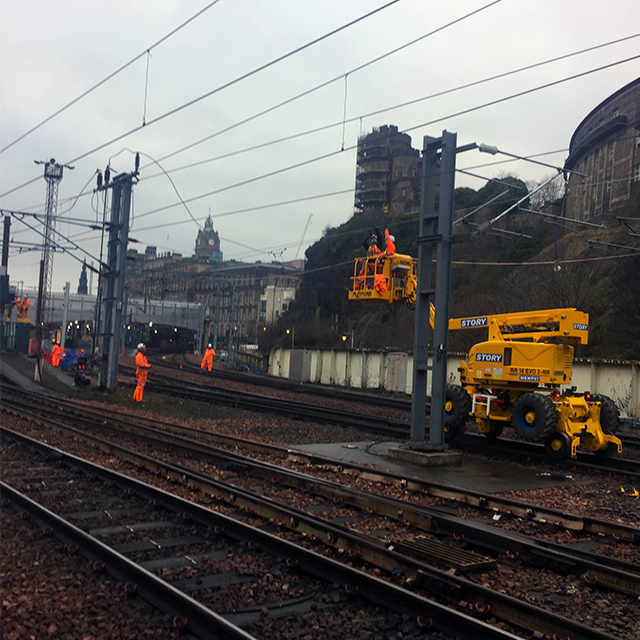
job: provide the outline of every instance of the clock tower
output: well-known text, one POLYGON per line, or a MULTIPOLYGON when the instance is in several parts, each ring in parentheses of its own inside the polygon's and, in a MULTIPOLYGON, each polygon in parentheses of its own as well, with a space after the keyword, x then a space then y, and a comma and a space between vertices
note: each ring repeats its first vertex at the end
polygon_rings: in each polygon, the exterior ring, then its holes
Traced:
POLYGON ((222 261, 222 256, 220 249, 220 242, 218 234, 213 228, 211 216, 208 216, 203 228, 198 233, 195 245, 195 256, 197 260, 216 261, 222 261))

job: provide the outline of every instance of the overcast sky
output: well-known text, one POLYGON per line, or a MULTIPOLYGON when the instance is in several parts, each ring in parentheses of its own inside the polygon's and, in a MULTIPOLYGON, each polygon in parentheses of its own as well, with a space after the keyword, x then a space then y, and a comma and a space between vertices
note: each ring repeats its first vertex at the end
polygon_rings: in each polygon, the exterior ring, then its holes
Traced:
MULTIPOLYGON (((35 160, 55 159, 76 168, 66 171, 59 188, 59 231, 97 259, 100 251, 99 234, 69 222, 68 218, 95 221, 102 202, 93 192, 96 171, 110 164, 115 172, 132 171, 135 151, 142 153, 140 183, 135 187, 133 223, 130 233, 142 251, 147 244, 191 257, 199 225, 211 213, 225 259, 249 261, 300 258, 325 228, 339 225, 352 217, 357 137, 387 123, 411 134, 414 147, 421 148, 423 135, 439 136, 444 129, 458 133, 458 145, 481 141, 518 156, 548 154, 537 159, 562 167, 573 130, 596 105, 640 74, 640 58, 479 109, 482 105, 640 55, 640 37, 453 92, 454 88, 640 33, 639 0, 458 0, 399 0, 385 8, 386 0, 218 0, 86 1, 0 0, 0 208, 38 213, 44 210, 46 185, 35 160), (130 65, 42 126, 38 125, 138 56, 130 65), (313 44, 313 42, 381 7, 376 13, 313 44), (202 10, 198 17, 156 46, 159 41, 202 10), (234 128, 240 122, 271 108, 270 112, 234 128), (378 61, 372 61, 414 41, 418 41, 378 61)), ((474 151, 458 156, 458 166, 490 178, 509 170, 525 180, 540 180, 554 170, 525 162, 476 167, 499 159, 474 151)), ((38 281, 39 251, 19 252, 12 244, 9 264, 10 280, 32 288, 38 281)), ((68 279, 76 291, 81 264, 69 255, 55 253, 52 289, 60 292, 68 279)), ((37 244, 40 238, 13 219, 12 240, 37 244)), ((484 181, 459 174, 455 186, 483 187, 484 181)))

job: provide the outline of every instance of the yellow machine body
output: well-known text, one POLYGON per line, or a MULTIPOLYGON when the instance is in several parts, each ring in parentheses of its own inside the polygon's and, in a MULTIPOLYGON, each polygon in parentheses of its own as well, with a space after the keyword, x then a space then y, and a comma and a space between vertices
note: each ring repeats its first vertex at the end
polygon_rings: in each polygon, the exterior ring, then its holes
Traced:
POLYGON ((524 437, 533 441, 544 441, 548 452, 554 457, 575 456, 578 444, 595 453, 621 453, 621 441, 600 424, 603 400, 591 396, 560 392, 561 385, 569 385, 572 377, 573 349, 571 345, 549 343, 554 338, 573 343, 586 344, 588 337, 588 315, 574 309, 554 309, 541 311, 455 319, 450 320, 450 329, 476 328, 487 326, 491 339, 473 346, 469 352, 468 361, 462 361, 459 369, 461 384, 472 399, 470 415, 475 418, 479 432, 489 436, 499 434, 504 426, 511 425, 524 437), (556 433, 539 431, 539 420, 552 424, 556 433), (544 396, 546 402, 536 399, 537 395, 544 396))
POLYGON ((573 347, 566 345, 560 345, 544 343, 512 342, 497 341, 493 340, 474 345, 469 352, 466 378, 467 382, 477 385, 488 385, 499 388, 509 388, 515 385, 523 388, 543 386, 556 386, 570 383, 572 374, 573 347))
POLYGON ((349 300, 362 300, 397 305, 415 303, 417 286, 416 260, 410 256, 399 254, 395 254, 391 256, 356 258, 349 294, 349 300))

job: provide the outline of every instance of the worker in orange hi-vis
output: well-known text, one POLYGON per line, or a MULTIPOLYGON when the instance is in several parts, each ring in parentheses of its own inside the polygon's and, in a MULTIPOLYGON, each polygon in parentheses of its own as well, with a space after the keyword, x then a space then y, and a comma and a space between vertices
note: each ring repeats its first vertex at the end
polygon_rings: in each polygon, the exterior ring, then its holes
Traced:
POLYGON ((132 398, 137 402, 142 402, 143 398, 143 393, 150 367, 146 354, 146 346, 141 342, 137 347, 137 352, 135 360, 136 362, 136 369, 137 385, 132 398))
POLYGON ((209 373, 212 369, 213 359, 215 356, 215 351, 213 348, 211 343, 209 343, 203 357, 201 365, 201 369, 205 369, 208 364, 209 373))
POLYGON ((388 257, 394 255, 396 251, 395 240, 394 236, 390 235, 388 228, 385 228, 385 253, 388 257))
POLYGON ((63 350, 60 344, 54 341, 54 345, 51 352, 51 359, 53 367, 59 367, 61 359, 63 350))

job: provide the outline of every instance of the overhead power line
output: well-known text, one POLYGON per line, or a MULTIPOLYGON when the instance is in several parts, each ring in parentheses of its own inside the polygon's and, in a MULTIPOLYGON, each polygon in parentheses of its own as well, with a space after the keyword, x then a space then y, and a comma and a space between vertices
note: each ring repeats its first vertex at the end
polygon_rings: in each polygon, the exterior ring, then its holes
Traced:
POLYGON ((62 113, 130 66, 135 62, 147 54, 204 13, 221 0, 213 0, 213 1, 152 45, 97 83, 35 126, 17 138, 0 150, 0 154, 11 147, 62 113))
MULTIPOLYGON (((454 114, 442 117, 422 125, 417 125, 404 130, 408 131, 430 125, 453 117, 482 109, 491 106, 559 84, 582 77, 621 64, 640 58, 640 55, 596 68, 555 81, 541 85, 537 87, 476 106, 454 114)), ((186 202, 191 202, 242 186, 307 165, 335 156, 343 152, 356 149, 358 145, 353 145, 344 149, 319 156, 258 176, 187 199, 186 202)), ((176 207, 182 203, 174 203, 137 215, 138 219, 176 207)))
MULTIPOLYGON (((411 131, 419 128, 423 128, 449 119, 470 113, 489 107, 560 84, 579 78, 640 58, 640 54, 635 56, 599 67, 558 80, 540 85, 536 87, 491 101, 417 125, 404 129, 404 131, 411 131)), ((187 199, 186 202, 191 202, 261 180, 335 156, 347 151, 357 150, 357 144, 336 151, 324 154, 258 176, 187 199)), ((181 203, 173 203, 138 215, 139 218, 173 208, 181 203)))
POLYGON ((481 105, 452 114, 444 118, 440 118, 404 129, 404 131, 410 131, 427 126, 442 121, 442 120, 460 116, 519 97, 566 82, 576 79, 626 63, 640 58, 640 54, 634 56, 592 69, 555 81, 551 82, 504 97, 481 105))
MULTIPOLYGON (((194 142, 159 159, 161 161, 171 158, 214 138, 268 114, 311 94, 336 82, 344 79, 425 39, 477 14, 502 1, 503 0, 495 0, 488 4, 464 15, 424 34, 369 61, 326 81, 251 116, 194 142)), ((354 120, 345 118, 341 121, 343 125, 354 120)))
MULTIPOLYGON (((529 70, 580 55, 640 37, 640 32, 626 37, 620 38, 522 67, 442 91, 409 101, 316 128, 250 147, 172 169, 170 172, 179 171, 269 146, 327 130, 339 126, 393 110, 402 108, 459 91, 513 75, 529 70)), ((214 133, 160 158, 159 162, 179 154, 211 139, 260 117, 309 94, 338 80, 344 78, 344 73, 331 79, 257 114, 214 133)), ((494 2, 474 11, 428 33, 347 72, 345 74, 350 75, 411 45, 422 40, 495 4, 494 2)), ((0 195, 1 198, 34 182, 37 178, 10 190, 0 195)), ((84 157, 107 145, 103 145, 84 154, 80 158, 84 157)), ((150 179, 163 174, 157 173, 144 178, 150 179)))
MULTIPOLYGON (((479 80, 405 102, 319 127, 242 149, 174 168, 171 172, 187 169, 280 143, 285 142, 340 126, 394 110, 414 105, 419 103, 503 78, 589 52, 631 39, 640 37, 639 33, 633 35, 563 55, 479 80)), ((160 158, 161 161, 175 156, 200 144, 271 112, 339 79, 343 78, 345 74, 335 78, 261 112, 192 143, 160 158)), ((370 64, 398 51, 402 47, 346 73, 350 75, 370 64)), ((144 179, 151 179, 161 174, 151 174, 144 179)), ((434 31, 422 37, 436 33, 434 31)))
MULTIPOLYGON (((391 0, 390 2, 359 17, 309 42, 222 85, 161 115, 116 137, 71 160, 67 164, 78 161, 114 143, 119 141, 140 130, 163 120, 191 106, 260 72, 285 60, 344 30, 374 15, 395 4, 401 0, 391 0)), ((40 179, 35 178, 0 195, 0 198, 10 194, 40 179)), ((139 55, 146 55, 145 51, 139 55)))
POLYGON ((146 122, 146 124, 138 126, 95 148, 79 156, 69 162, 76 162, 142 129, 146 128, 171 116, 199 102, 271 67, 295 55, 380 12, 401 1, 399 0, 391 0, 386 4, 381 6, 321 36, 246 73, 171 110, 146 122))

